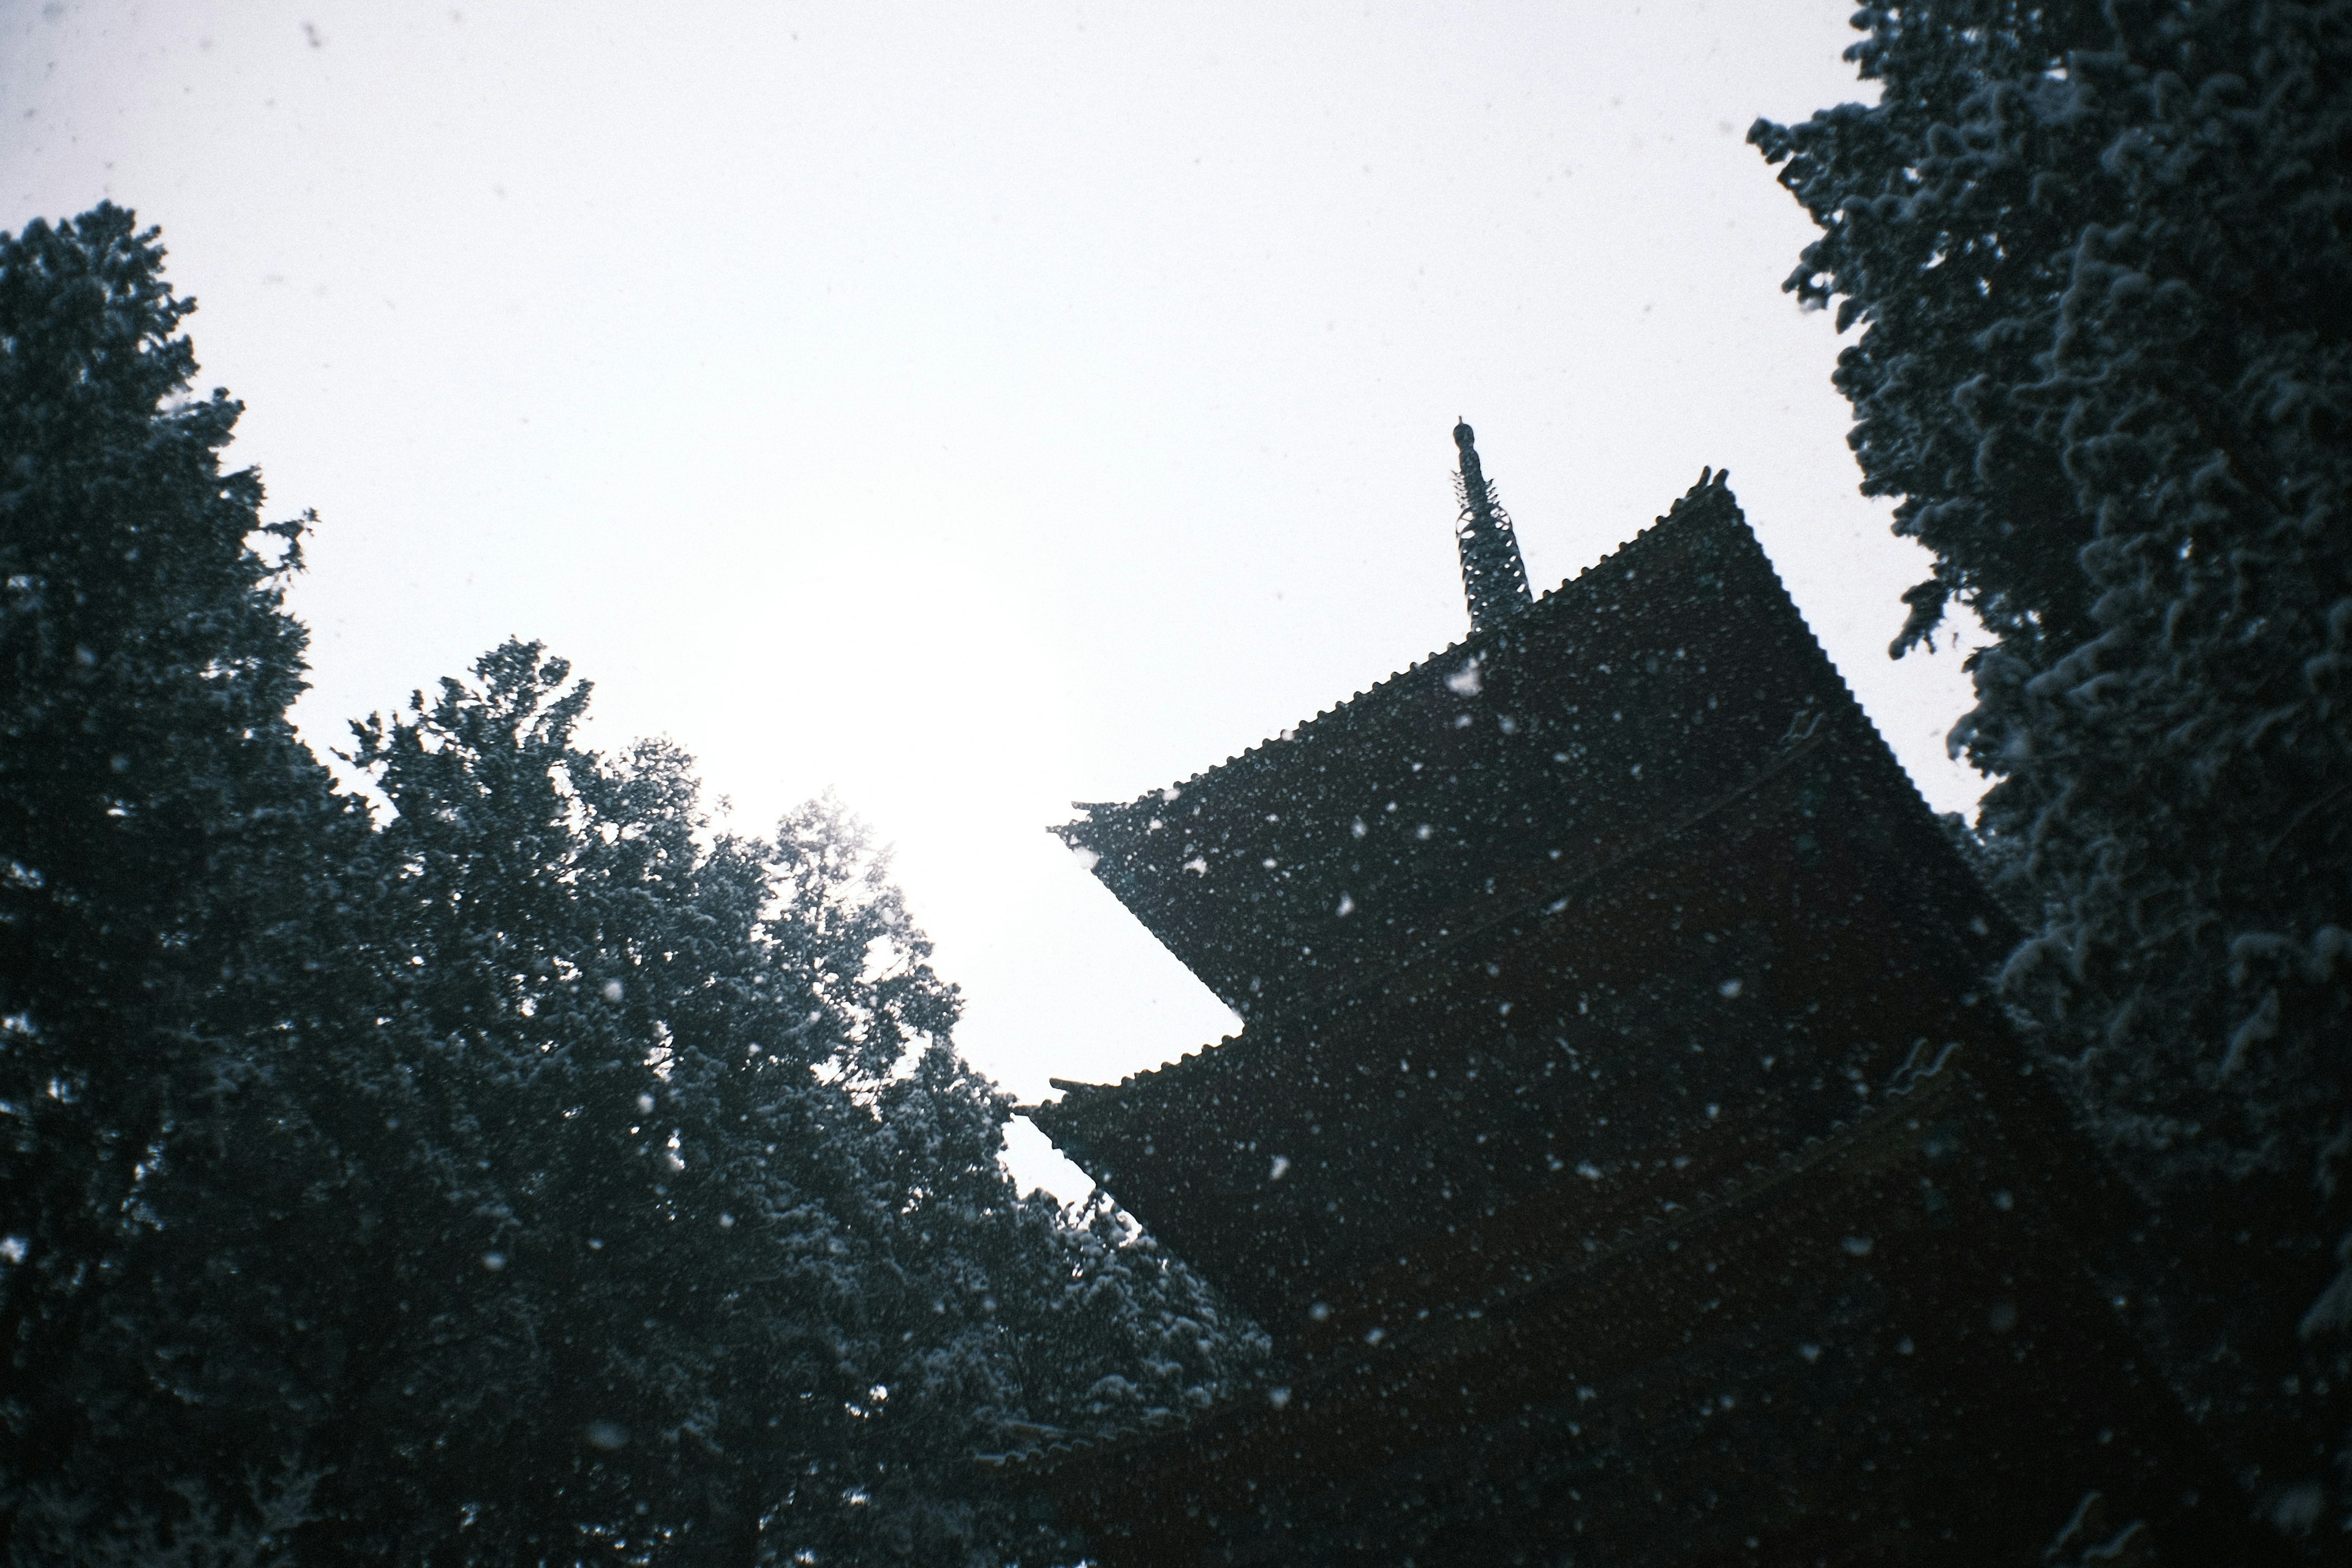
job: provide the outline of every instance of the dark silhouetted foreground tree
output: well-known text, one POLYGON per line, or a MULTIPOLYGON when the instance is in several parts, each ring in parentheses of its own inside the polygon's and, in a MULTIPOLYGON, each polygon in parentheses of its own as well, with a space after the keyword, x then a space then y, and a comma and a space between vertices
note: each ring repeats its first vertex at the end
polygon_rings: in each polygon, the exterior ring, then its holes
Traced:
POLYGON ((304 523, 262 525, 258 479, 219 468, 236 405, 183 398, 194 364, 152 236, 109 207, 0 241, 0 1557, 13 1563, 680 1563, 1052 1561, 1065 1543, 988 1490, 971 1458, 1023 1423, 1096 1427, 1210 1397, 1264 1346, 1118 1216, 1019 1197, 997 1158, 1007 1102, 952 1052, 957 1001, 857 826, 829 801, 788 816, 773 841, 712 834, 686 758, 660 744, 600 756, 574 740, 589 689, 535 644, 508 643, 403 714, 359 725, 351 757, 389 804, 382 824, 332 783, 289 726, 304 637, 278 601, 304 523))
POLYGON ((2003 981, 2082 1093, 2092 1124, 2153 1196, 2189 1263, 2145 1300, 2142 1321, 2278 1523, 2335 1535, 2340 1488, 2352 1291, 2352 5, 2281 0, 1928 0, 1864 7, 1852 58, 1883 97, 1750 134, 1822 228, 1788 287, 1861 331, 1837 368, 1868 493, 1898 497, 1895 526, 1935 555, 1894 651, 1928 641, 1955 600, 1981 616, 1992 643, 1971 659, 1978 700, 1953 738, 1990 775, 1979 832, 2029 931, 2003 981))
MULTIPOLYGON (((361 825, 286 722, 301 679, 304 634, 278 603, 304 524, 261 522, 258 478, 220 467, 239 405, 185 395, 195 363, 176 325, 190 309, 160 279, 161 250, 121 210, 105 205, 78 220, 0 237, 0 1495, 13 1518, 61 1521, 93 1510, 168 1535, 167 1513, 208 1517, 247 1500, 244 1472, 277 1473, 275 1422, 237 1423, 270 1401, 278 1324, 257 1317, 236 1326, 247 1352, 187 1356, 236 1220, 189 1233, 185 1195, 217 1183, 256 1088, 275 1071, 312 998, 298 948, 335 938, 330 922, 309 919, 322 891, 316 867, 359 840, 361 825), (202 1428, 239 1433, 226 1496, 204 1490, 201 1477, 152 1463, 202 1428)), ((16 1531, 11 1548, 26 1562, 48 1555, 38 1528, 16 1531)), ((302 1491, 298 1472, 264 1493, 302 1491)))

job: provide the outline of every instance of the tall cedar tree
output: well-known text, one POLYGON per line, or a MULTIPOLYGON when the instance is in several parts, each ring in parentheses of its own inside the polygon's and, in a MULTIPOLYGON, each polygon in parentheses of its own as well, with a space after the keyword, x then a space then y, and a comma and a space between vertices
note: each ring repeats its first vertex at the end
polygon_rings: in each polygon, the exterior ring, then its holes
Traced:
POLYGON ((857 827, 828 802, 789 816, 773 842, 710 835, 685 758, 656 744, 607 759, 574 743, 588 689, 534 645, 509 643, 399 718, 361 725, 352 756, 392 807, 381 830, 330 782, 288 726, 303 637, 278 603, 302 524, 260 525, 256 476, 219 470, 236 405, 181 396, 194 365, 152 237, 109 207, 0 242, 7 743, 0 752, 1 1321, 8 1335, 0 1416, 0 1552, 14 1563, 518 1563, 994 1562, 1050 1559, 1066 1543, 983 1485, 971 1456, 1035 1423, 1094 1429, 1206 1400, 1265 1352, 1261 1336, 1220 1320, 1198 1282, 1100 1207, 1074 1218, 1014 1193, 997 1159, 1006 1102, 950 1049, 957 1003, 857 827))
POLYGON ((283 1363, 260 1317, 236 1325, 251 1354, 196 1355, 229 1249, 259 1216, 248 1208, 193 1231, 184 1201, 234 1155, 257 1091, 298 1042, 319 990, 296 952, 335 937, 331 914, 313 921, 319 858, 357 839, 359 823, 286 721, 300 683, 305 635, 278 603, 305 524, 261 522, 258 478, 219 463, 240 408, 225 395, 186 395, 196 363, 176 325, 191 308, 161 280, 161 248, 122 210, 105 205, 78 220, 0 237, 0 1542, 19 1561, 58 1560, 45 1524, 89 1515, 207 1514, 217 1506, 196 1473, 164 1458, 228 1440, 238 1451, 227 1496, 276 1468, 283 1363))
POLYGON ((1951 603, 1974 610, 1992 639, 1971 661, 1977 700, 1952 739, 1994 783, 1979 820, 1989 859, 2032 933, 2006 965, 2004 986, 2081 1091, 2090 1122, 2156 1201, 2185 1272, 2143 1281, 2140 1321, 2277 1522, 2293 1531, 2352 1522, 2338 1467, 2352 1313, 2352 6, 2336 0, 1919 0, 1864 7, 1851 58, 1882 98, 1749 133, 1822 227, 1787 287, 1862 332, 1838 361, 1867 493, 1896 497, 1895 529, 1934 552, 1894 652, 1930 640, 1951 603))

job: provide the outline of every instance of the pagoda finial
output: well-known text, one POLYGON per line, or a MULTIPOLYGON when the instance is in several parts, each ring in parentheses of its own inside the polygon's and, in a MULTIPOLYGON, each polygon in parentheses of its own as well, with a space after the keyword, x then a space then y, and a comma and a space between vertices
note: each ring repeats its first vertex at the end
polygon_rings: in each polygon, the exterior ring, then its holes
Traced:
POLYGON ((1486 630, 1533 602, 1513 525, 1490 482, 1484 477, 1471 426, 1458 420, 1453 435, 1461 458, 1456 487, 1462 507, 1455 529, 1465 589, 1473 633, 1486 630))

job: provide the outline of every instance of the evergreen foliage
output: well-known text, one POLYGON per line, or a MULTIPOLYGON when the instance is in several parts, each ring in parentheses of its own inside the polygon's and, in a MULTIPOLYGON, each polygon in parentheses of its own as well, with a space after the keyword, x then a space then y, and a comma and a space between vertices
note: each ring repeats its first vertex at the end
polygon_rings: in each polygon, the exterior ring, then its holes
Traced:
MULTIPOLYGON (((332 941, 331 927, 309 923, 316 856, 352 841, 354 820, 284 718, 300 683, 303 633, 278 604, 305 523, 262 524, 257 476, 220 467, 239 405, 185 395, 195 363, 176 325, 190 309, 159 278, 160 248, 121 210, 105 205, 78 220, 0 237, 0 1331, 7 1382, 0 1395, 0 1479, 9 1508, 54 1521, 89 1510, 204 1511, 217 1506, 187 1475, 142 1475, 140 1457, 236 1418, 270 1377, 269 1322, 237 1322, 255 1352, 243 1360, 188 1356, 214 1309, 242 1213, 203 1237, 184 1229, 189 1192, 218 1184, 255 1089, 277 1069, 310 990, 287 935, 332 941)), ((245 1433, 244 1462, 275 1472, 268 1423, 245 1433)), ((13 1549, 27 1562, 51 1555, 20 1531, 13 1549)))
POLYGON ((2143 1321, 2280 1523, 2308 1529, 2334 1477, 2320 1439, 2344 1434, 2345 1331, 2352 1326, 2352 544, 2347 544, 2352 413, 2352 6, 2332 0, 1930 0, 1864 5, 1850 55, 1882 97, 1750 133, 1822 227, 1787 287, 1861 331, 1838 362, 1867 493, 1896 497, 1895 527, 1935 554, 1894 652, 1927 643, 1955 600, 1980 616, 1992 643, 1971 658, 1977 700, 1952 739, 1994 783, 1978 825, 2009 900, 2031 918, 2003 983, 2082 1093, 2091 1122, 2158 1205, 2189 1262, 2143 1321))
POLYGON ((289 726, 304 637, 278 602, 305 522, 263 526, 257 477, 219 468, 237 405, 181 396, 195 367, 153 236, 109 207, 0 241, 0 550, 5 564, 0 880, 0 1555, 16 1563, 663 1563, 1050 1561, 1066 1543, 989 1490, 971 1457, 1035 1424, 1099 1429, 1209 1398, 1264 1354, 1264 1342, 1116 1215, 1018 1197, 997 1159, 1007 1101, 952 1051, 958 1002, 857 826, 830 799, 789 815, 772 841, 713 833, 686 758, 661 743, 600 756, 574 738, 590 690, 537 645, 509 642, 400 714, 356 726, 350 757, 387 805, 381 822, 333 784, 289 726))

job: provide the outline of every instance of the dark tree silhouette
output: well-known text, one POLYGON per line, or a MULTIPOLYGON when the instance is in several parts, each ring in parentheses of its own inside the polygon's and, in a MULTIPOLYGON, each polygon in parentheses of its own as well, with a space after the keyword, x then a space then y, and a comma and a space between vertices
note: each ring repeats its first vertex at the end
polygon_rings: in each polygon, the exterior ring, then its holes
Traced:
POLYGON ((1894 651, 1929 641, 1954 600, 1977 613, 1994 640, 1971 660, 1978 700, 1952 737, 1995 782, 1978 825, 1998 876, 2032 930, 2002 977, 2083 1095, 2091 1123, 2159 1204, 2192 1265, 2149 1300, 2145 1322, 2282 1524, 2305 1530, 2342 1502, 2322 1438, 2346 1418, 2322 1394, 2344 1386, 2352 1289, 2344 1161, 2352 1152, 2352 821, 2351 548, 2347 531, 2352 399, 2352 7, 2337 3, 1932 0, 1864 7, 1852 58, 1883 96, 1750 134, 1822 228, 1787 286, 1862 332, 1838 363, 1867 493, 1898 497, 1895 527, 1935 553, 1894 651))
POLYGON ((42 1560, 44 1524, 95 1510, 161 1529, 163 1513, 209 1515, 243 1496, 245 1469, 274 1469, 275 1322, 247 1321, 244 1355, 197 1351, 247 1214, 197 1235, 184 1199, 234 1157, 246 1117, 310 1015, 315 988, 285 938, 333 941, 331 923, 312 925, 318 854, 354 841, 359 823, 285 720, 301 680, 304 634, 278 603, 305 522, 263 523, 257 476, 220 466, 239 407, 224 395, 186 396, 196 362, 177 326, 193 303, 173 298, 160 277, 161 247, 123 211, 107 205, 74 221, 0 237, 0 1493, 14 1518, 34 1521, 11 1543, 20 1560, 42 1560), (232 1428, 248 1415, 226 1500, 204 1489, 195 1468, 153 1466, 196 1427, 232 1428))
POLYGON ((353 760, 373 773, 395 812, 381 835, 395 1011, 418 1043, 403 1065, 406 1127, 424 1140, 432 1201, 383 1219, 393 1255, 416 1260, 379 1336, 405 1349, 339 1402, 364 1415, 333 1460, 380 1480, 343 1506, 382 1511, 367 1554, 496 1563, 548 1552, 747 1563, 813 1550, 824 1561, 986 1561, 990 1552, 1053 1543, 989 1498, 970 1458, 1004 1422, 1057 1418, 1102 1376, 1128 1372, 1170 1404, 1215 1388, 1247 1339, 1174 1325, 1208 1309, 1188 1276, 1063 1225, 1049 1203, 1020 1201, 997 1159, 1006 1104, 948 1046, 958 1005, 858 826, 828 800, 787 816, 774 842, 721 837, 704 848, 686 760, 658 744, 607 760, 572 741, 588 690, 534 645, 507 644, 404 719, 362 725, 353 760), (1115 1284, 1091 1315, 1065 1300, 1076 1286, 1115 1284))

